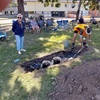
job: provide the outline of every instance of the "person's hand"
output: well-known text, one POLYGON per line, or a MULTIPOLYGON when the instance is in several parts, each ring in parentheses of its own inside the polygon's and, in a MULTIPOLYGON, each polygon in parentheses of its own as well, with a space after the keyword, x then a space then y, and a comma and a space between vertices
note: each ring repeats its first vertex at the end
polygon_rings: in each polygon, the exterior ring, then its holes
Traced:
POLYGON ((90 40, 87 41, 91 42, 91 38, 90 40))

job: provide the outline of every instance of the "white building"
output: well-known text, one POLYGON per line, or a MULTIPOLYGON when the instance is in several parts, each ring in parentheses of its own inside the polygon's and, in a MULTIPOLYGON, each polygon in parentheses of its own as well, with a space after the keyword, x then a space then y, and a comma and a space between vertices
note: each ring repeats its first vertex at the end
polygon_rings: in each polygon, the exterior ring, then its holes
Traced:
POLYGON ((3 14, 8 15, 8 14, 11 15, 19 13, 18 12, 18 11, 17 7, 8 7, 2 11, 3 14))
MULTIPOLYGON (((42 14, 46 17, 75 17, 76 16, 76 12, 78 8, 78 2, 74 4, 75 6, 76 7, 72 8, 73 4, 72 2, 67 2, 67 0, 63 0, 59 1, 61 5, 59 8, 55 7, 55 4, 57 3, 49 3, 49 7, 48 5, 47 7, 45 3, 37 2, 37 0, 25 0, 25 6, 24 4, 25 10, 25 11, 28 15, 29 16, 34 16, 38 14, 42 14)), ((79 14, 83 14, 84 17, 84 15, 87 16, 88 15, 88 11, 84 9, 83 5, 80 10, 81 13, 79 14)))
MULTIPOLYGON (((27 16, 29 17, 31 16, 44 15, 44 17, 74 17, 76 16, 76 12, 78 8, 78 2, 74 4, 75 6, 76 7, 72 8, 73 4, 71 1, 72 0, 68 0, 71 2, 67 2, 67 0, 61 0, 59 1, 61 5, 59 8, 55 7, 56 3, 49 3, 49 7, 48 5, 47 7, 45 3, 38 2, 38 0, 24 0, 25 3, 24 4, 25 11, 27 16)), ((10 7, 6 8, 3 12, 3 14, 17 14, 18 12, 17 7, 10 7)), ((87 16, 88 14, 88 10, 85 10, 83 6, 82 6, 80 10, 81 13, 79 13, 84 15, 82 16, 87 16)), ((15 2, 18 0, 14 0, 15 2)))

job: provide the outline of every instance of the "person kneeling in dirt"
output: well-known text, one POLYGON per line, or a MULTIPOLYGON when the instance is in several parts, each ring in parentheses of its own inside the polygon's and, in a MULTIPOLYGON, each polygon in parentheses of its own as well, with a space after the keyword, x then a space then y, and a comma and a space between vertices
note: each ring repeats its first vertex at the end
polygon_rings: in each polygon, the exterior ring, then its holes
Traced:
POLYGON ((77 35, 78 34, 80 39, 79 40, 81 44, 81 47, 87 47, 87 46, 86 42, 88 38, 88 41, 91 41, 91 34, 92 28, 90 27, 86 24, 79 24, 75 26, 74 29, 74 35, 72 39, 72 50, 75 46, 75 43, 77 35))

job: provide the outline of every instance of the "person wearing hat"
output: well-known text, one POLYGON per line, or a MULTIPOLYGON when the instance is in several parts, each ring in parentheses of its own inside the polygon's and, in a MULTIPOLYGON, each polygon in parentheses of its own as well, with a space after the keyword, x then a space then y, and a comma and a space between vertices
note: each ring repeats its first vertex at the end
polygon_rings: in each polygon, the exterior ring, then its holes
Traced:
POLYGON ((88 36, 88 40, 91 41, 91 31, 92 31, 91 27, 90 27, 86 24, 79 24, 75 26, 74 29, 74 35, 72 39, 72 50, 75 46, 75 43, 77 35, 78 33, 79 37, 79 40, 81 44, 81 47, 85 47, 83 46, 87 47, 87 44, 86 46, 87 43, 86 44, 87 39, 88 36))
POLYGON ((27 51, 23 48, 24 40, 24 33, 25 25, 23 21, 22 22, 22 17, 24 17, 20 14, 17 15, 17 20, 13 22, 12 29, 12 30, 14 33, 16 41, 16 45, 18 53, 19 54, 21 54, 22 50, 23 52, 27 51))

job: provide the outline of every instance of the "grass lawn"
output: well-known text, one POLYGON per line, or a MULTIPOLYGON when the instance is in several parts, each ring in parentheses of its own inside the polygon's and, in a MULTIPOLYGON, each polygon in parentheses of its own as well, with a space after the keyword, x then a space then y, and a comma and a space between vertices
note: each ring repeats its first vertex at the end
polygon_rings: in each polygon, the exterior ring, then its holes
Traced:
MULTIPOLYGON (((50 31, 46 33, 44 32, 42 32, 39 34, 25 33, 25 49, 28 51, 18 56, 15 45, 15 40, 13 35, 12 32, 9 32, 7 41, 3 42, 0 41, 0 100, 48 100, 47 94, 48 96, 48 94, 52 89, 54 85, 53 83, 54 81, 54 77, 55 77, 62 71, 59 69, 64 68, 70 67, 72 66, 77 65, 81 62, 77 61, 74 63, 69 65, 65 64, 67 66, 65 67, 62 65, 56 65, 56 66, 52 68, 48 68, 44 70, 40 70, 38 71, 36 70, 32 72, 26 73, 20 68, 20 64, 26 61, 40 57, 44 56, 53 52, 60 51, 58 50, 63 50, 63 44, 62 42, 67 39, 67 40, 71 40, 72 35, 73 37, 72 31, 50 31), (18 63, 14 63, 14 60, 20 58, 20 60, 18 63)), ((92 52, 82 56, 79 61, 84 60, 90 60, 94 58, 100 58, 100 44, 99 46, 100 40, 100 28, 93 28, 92 42, 90 43, 89 43, 93 49, 93 51, 92 52)))

